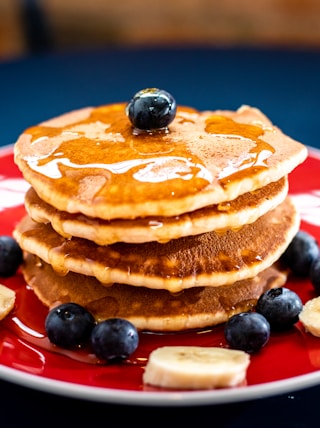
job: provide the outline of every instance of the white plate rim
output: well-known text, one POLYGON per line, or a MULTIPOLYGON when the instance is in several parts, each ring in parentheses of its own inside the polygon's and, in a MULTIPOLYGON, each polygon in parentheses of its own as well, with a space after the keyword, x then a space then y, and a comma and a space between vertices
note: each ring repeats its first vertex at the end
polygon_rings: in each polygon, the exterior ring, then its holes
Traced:
POLYGON ((264 383, 258 385, 238 387, 231 389, 196 391, 165 391, 161 392, 153 391, 138 391, 120 390, 111 388, 95 387, 52 379, 47 378, 23 372, 19 370, 0 365, 0 379, 26 387, 52 394, 89 401, 100 402, 111 404, 150 406, 191 406, 225 404, 247 401, 266 398, 286 393, 290 394, 296 391, 318 385, 320 382, 320 371, 306 374, 279 381, 264 383))

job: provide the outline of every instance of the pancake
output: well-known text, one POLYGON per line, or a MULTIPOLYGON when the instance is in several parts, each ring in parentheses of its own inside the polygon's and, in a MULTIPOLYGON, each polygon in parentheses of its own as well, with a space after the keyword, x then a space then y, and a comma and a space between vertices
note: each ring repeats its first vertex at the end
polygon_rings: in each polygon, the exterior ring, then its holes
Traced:
POLYGON ((139 218, 132 220, 125 220, 117 219, 108 221, 89 217, 82 214, 72 214, 60 211, 40 199, 33 188, 28 189, 25 199, 25 206, 31 218, 35 221, 41 223, 50 223, 54 230, 65 238, 78 237, 90 240, 99 245, 108 245, 116 242, 139 243, 157 241, 162 243, 185 236, 196 235, 208 232, 222 230, 229 228, 237 229, 245 224, 253 223, 257 219, 283 202, 288 192, 288 179, 284 177, 278 181, 269 184, 261 189, 241 195, 235 200, 207 207, 191 212, 172 217, 162 217, 164 216, 139 218))
POLYGON ((89 310, 98 321, 115 316, 128 319, 135 324, 138 329, 156 331, 174 331, 210 327, 227 321, 229 317, 236 313, 253 309, 259 296, 269 288, 282 286, 287 278, 286 273, 280 270, 275 265, 270 267, 252 279, 243 280, 229 286, 217 287, 197 287, 173 294, 165 290, 153 290, 143 287, 138 288, 117 283, 107 288, 92 277, 70 272, 64 276, 59 276, 50 265, 44 262, 37 257, 27 253, 22 269, 26 281, 45 306, 51 308, 60 303, 73 302, 80 304, 89 310))
POLYGON ((89 107, 70 112, 25 130, 14 145, 14 159, 27 182, 31 185, 42 200, 59 210, 71 213, 81 213, 87 216, 106 220, 117 219, 130 219, 153 216, 176 216, 209 206, 233 200, 241 195, 261 188, 286 176, 307 157, 307 147, 285 135, 259 109, 244 105, 236 111, 212 111, 200 112, 192 108, 179 106, 176 115, 167 132, 134 133, 125 111, 125 102, 97 107, 89 107))
POLYGON ((69 271, 95 277, 103 284, 121 283, 140 287, 142 286, 155 289, 164 289, 175 292, 190 288, 203 286, 216 287, 256 276, 276 261, 285 250, 299 229, 300 218, 292 200, 288 196, 283 203, 259 218, 253 223, 245 225, 236 231, 229 229, 222 233, 211 232, 172 240, 165 244, 154 242, 137 244, 117 243, 107 246, 100 246, 91 241, 80 238, 66 239, 53 230, 50 224, 35 223, 28 215, 17 225, 13 233, 15 238, 23 250, 39 257, 61 274, 65 274, 69 271))
POLYGON ((25 279, 48 309, 61 302, 75 302, 87 308, 98 321, 115 316, 130 319, 140 330, 163 331, 177 331, 208 327, 223 323, 236 313, 252 310, 261 294, 269 288, 284 285, 287 273, 281 271, 277 262, 299 230, 300 216, 288 193, 288 174, 307 158, 307 148, 283 133, 257 108, 242 106, 237 111, 221 110, 200 112, 190 107, 178 106, 175 118, 166 129, 149 132, 134 129, 127 116, 125 102, 72 111, 25 130, 14 145, 14 160, 30 187, 25 198, 26 215, 15 227, 13 235, 23 251, 24 261, 21 268, 25 279))

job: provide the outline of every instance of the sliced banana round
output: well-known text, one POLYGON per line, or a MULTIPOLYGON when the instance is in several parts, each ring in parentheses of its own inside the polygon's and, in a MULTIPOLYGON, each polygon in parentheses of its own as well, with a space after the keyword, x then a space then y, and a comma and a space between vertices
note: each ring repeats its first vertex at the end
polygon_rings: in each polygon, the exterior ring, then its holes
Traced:
POLYGON ((143 375, 143 380, 144 384, 173 389, 208 389, 237 386, 245 381, 246 377, 247 369, 250 363, 250 356, 243 351, 217 347, 185 346, 166 346, 158 348, 151 352, 143 375))
POLYGON ((15 291, 14 291, 2 284, 0 284, 0 320, 1 320, 6 316, 7 316, 12 309, 13 309, 15 302, 16 295, 15 291))
POLYGON ((302 310, 299 315, 299 319, 303 325, 306 331, 317 337, 320 337, 320 296, 315 298, 311 299, 305 303, 302 310))

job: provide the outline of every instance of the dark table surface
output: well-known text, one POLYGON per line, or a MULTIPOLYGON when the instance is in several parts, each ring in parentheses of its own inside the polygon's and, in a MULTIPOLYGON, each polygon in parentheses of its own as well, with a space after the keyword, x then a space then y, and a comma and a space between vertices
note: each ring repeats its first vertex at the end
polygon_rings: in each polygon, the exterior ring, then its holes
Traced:
MULTIPOLYGON (((235 109, 244 104, 258 107, 277 125, 286 133, 307 145, 320 148, 319 132, 320 102, 320 51, 251 49, 175 48, 171 49, 122 49, 49 54, 0 63, 0 146, 13 144, 18 136, 24 129, 41 121, 77 108, 127 100, 138 90, 148 87, 160 87, 172 93, 179 104, 190 105, 199 109, 235 109)), ((192 419, 204 425, 230 427, 240 426, 253 427, 281 426, 302 427, 314 426, 318 419, 318 403, 320 396, 320 386, 294 391, 262 399, 219 405, 176 407, 147 407, 100 403, 56 395, 0 380, 0 426, 16 427, 29 426, 65 426, 69 423, 94 426, 101 423, 105 426, 123 426, 127 424, 142 427, 156 427, 187 423, 192 419)))

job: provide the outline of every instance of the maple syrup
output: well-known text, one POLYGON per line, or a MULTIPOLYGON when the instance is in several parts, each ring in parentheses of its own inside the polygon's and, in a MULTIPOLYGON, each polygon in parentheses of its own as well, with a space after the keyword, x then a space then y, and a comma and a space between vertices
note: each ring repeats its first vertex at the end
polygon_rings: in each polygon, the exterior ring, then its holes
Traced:
POLYGON ((125 113, 125 105, 123 103, 94 108, 87 118, 71 124, 56 127, 41 125, 29 128, 24 132, 31 135, 31 145, 36 146, 51 140, 50 151, 42 153, 42 149, 35 155, 25 156, 25 160, 30 168, 50 181, 54 180, 54 186, 57 191, 67 186, 68 192, 78 195, 85 192, 85 181, 99 178, 96 187, 96 194, 92 197, 93 203, 101 198, 111 199, 114 204, 135 203, 151 200, 159 200, 177 198, 193 195, 205 188, 216 179, 207 165, 209 158, 214 158, 215 152, 219 153, 218 147, 207 148, 208 144, 216 145, 219 138, 229 140, 234 138, 245 141, 241 149, 241 156, 237 156, 237 161, 224 166, 218 176, 218 180, 221 186, 232 180, 238 180, 255 172, 257 168, 267 168, 266 160, 274 151, 273 147, 261 139, 265 131, 261 126, 239 123, 230 118, 218 115, 201 118, 199 113, 188 108, 179 107, 176 119, 166 133, 135 133, 125 113), (193 143, 203 140, 199 146, 203 146, 198 153, 193 143))

